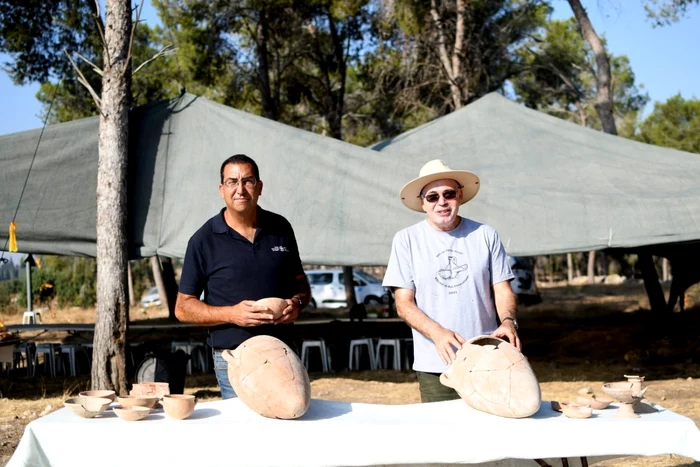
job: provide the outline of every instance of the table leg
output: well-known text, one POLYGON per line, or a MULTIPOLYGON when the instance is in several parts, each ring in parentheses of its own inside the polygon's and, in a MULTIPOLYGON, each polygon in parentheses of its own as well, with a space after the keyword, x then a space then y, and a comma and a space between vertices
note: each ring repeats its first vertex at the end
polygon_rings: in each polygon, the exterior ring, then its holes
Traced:
POLYGON ((545 467, 553 467, 542 459, 534 459, 534 461, 538 463, 540 466, 545 467))
POLYGON ((581 457, 580 459, 582 467, 588 467, 587 457, 581 457))

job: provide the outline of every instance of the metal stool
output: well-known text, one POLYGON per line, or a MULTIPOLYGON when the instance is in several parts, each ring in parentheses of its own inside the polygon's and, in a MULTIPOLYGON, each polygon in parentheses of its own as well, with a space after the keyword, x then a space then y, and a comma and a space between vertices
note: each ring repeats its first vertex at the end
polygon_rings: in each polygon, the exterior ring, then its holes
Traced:
POLYGON ((322 367, 323 372, 330 372, 330 361, 331 359, 329 349, 326 347, 324 339, 315 339, 313 340, 304 340, 302 344, 301 355, 301 360, 308 371, 309 365, 309 350, 312 348, 319 348, 322 367))
POLYGON ((350 341, 349 356, 349 364, 348 366, 349 370, 353 370, 353 360, 355 360, 357 368, 355 369, 359 369, 360 360, 362 348, 363 346, 367 348, 369 355, 370 368, 373 370, 377 367, 375 359, 375 352, 372 338, 362 338, 360 339, 353 339, 350 341))
POLYGON ((380 361, 381 361, 381 368, 388 368, 388 348, 393 347, 393 359, 392 368, 395 370, 401 370, 400 353, 400 343, 399 339, 379 339, 376 346, 375 361, 379 367, 380 361), (382 356, 382 347, 386 347, 386 350, 382 356), (381 360, 380 357, 383 357, 381 360))
POLYGON ((77 370, 76 351, 81 349, 81 344, 62 344, 60 347, 60 351, 61 355, 66 354, 68 355, 69 362, 70 374, 73 377, 77 376, 77 370))
POLYGON ((32 311, 26 311, 23 313, 22 324, 35 324, 43 322, 41 314, 42 312, 38 310, 32 311))
POLYGON ((60 344, 38 344, 34 356, 34 363, 33 374, 35 376, 38 365, 38 360, 39 354, 44 354, 44 360, 45 366, 48 370, 51 377, 55 377, 57 373, 57 367, 59 364, 62 368, 62 363, 59 358, 57 363, 56 353, 60 351, 60 344))
POLYGON ((34 374, 33 364, 36 345, 32 342, 24 342, 15 345, 13 352, 13 368, 17 369, 20 368, 23 362, 27 370, 27 376, 30 376, 34 374))
MULTIPOLYGON (((196 349, 197 351, 197 358, 199 365, 199 369, 206 372, 207 366, 205 343, 188 341, 186 342, 178 342, 176 341, 171 343, 171 352, 175 352, 178 350, 182 350, 192 358, 196 349)), ((190 358, 187 363, 186 372, 188 375, 192 375, 192 359, 190 358)))
POLYGON ((402 343, 401 348, 401 353, 403 365, 403 368, 410 370, 412 366, 413 346, 413 338, 403 338, 398 340, 402 343))

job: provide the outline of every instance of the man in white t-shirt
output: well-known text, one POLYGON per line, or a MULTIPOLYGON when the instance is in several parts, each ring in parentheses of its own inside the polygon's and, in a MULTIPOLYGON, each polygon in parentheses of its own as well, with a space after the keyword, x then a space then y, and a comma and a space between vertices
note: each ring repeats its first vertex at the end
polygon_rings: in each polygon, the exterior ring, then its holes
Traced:
POLYGON ((453 389, 440 385, 439 375, 446 370, 454 358, 456 352, 466 340, 479 335, 491 335, 506 339, 520 350, 521 346, 517 331, 517 300, 509 285, 514 276, 508 264, 506 253, 497 233, 493 228, 458 215, 460 205, 472 199, 479 191, 479 178, 471 172, 452 170, 442 160, 433 160, 424 165, 418 178, 403 186, 400 195, 403 203, 410 209, 428 214, 426 219, 399 232, 394 236, 391 255, 382 285, 393 288, 398 315, 413 329, 414 353, 413 369, 417 372, 422 402, 430 402, 455 399, 460 397, 453 389))

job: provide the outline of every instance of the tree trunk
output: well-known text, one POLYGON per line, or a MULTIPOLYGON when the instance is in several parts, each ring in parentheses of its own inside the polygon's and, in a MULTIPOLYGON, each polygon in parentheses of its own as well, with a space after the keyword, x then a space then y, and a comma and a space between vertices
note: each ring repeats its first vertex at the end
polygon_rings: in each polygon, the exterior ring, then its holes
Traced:
POLYGON ((585 10, 581 4, 580 0, 568 0, 580 27, 583 37, 589 44, 594 53, 596 62, 597 98, 595 107, 601 121, 604 132, 615 135, 617 134, 613 111, 613 105, 611 85, 611 72, 608 57, 603 43, 593 27, 585 10))
POLYGON ((128 312, 127 289, 127 238, 126 234, 127 212, 126 180, 128 153, 128 132, 130 100, 131 71, 128 54, 131 29, 131 3, 127 0, 105 0, 105 42, 99 134, 99 151, 97 193, 97 309, 95 326, 91 385, 93 389, 111 389, 120 394, 127 394, 127 383, 125 357, 126 329, 128 312))
POLYGON ((177 320, 175 313, 175 306, 178 289, 178 285, 175 278, 175 271, 170 257, 159 257, 161 266, 162 278, 166 296, 167 296, 167 303, 169 314, 169 319, 175 321, 177 320))
POLYGON ((258 70, 259 88, 261 93, 262 113, 263 117, 276 121, 279 120, 279 115, 276 101, 276 97, 273 93, 270 81, 268 54, 268 37, 267 10, 263 7, 260 11, 260 17, 256 32, 256 53, 258 60, 258 70))
POLYGON ((353 270, 352 266, 343 266, 343 276, 345 288, 346 298, 346 304, 348 309, 352 309, 356 304, 357 306, 357 301, 354 287, 354 283, 353 270))
POLYGON ((667 308, 663 290, 659 282, 657 272, 654 264, 652 255, 645 253, 638 253, 638 263, 642 272, 645 287, 649 300, 651 309, 655 311, 666 311, 667 308))
POLYGON ((596 255, 596 251, 590 251, 588 256, 587 275, 588 280, 586 281, 590 284, 593 284, 595 281, 595 271, 596 255))
POLYGON ((152 256, 149 260, 151 266, 152 272, 157 289, 158 289, 159 297, 161 301, 161 306, 169 310, 168 296, 165 288, 161 266, 158 256, 152 256))
POLYGON ((133 278, 131 268, 131 262, 127 260, 128 287, 129 305, 132 308, 135 304, 135 295, 133 282, 133 278))
POLYGON ((573 280, 574 273, 573 272, 573 262, 572 253, 567 253, 566 258, 567 256, 567 279, 570 284, 573 280))
POLYGON ((447 38, 443 26, 443 20, 439 14, 436 0, 431 0, 431 5, 430 12, 436 27, 438 43, 438 52, 441 63, 449 81, 452 100, 454 110, 460 109, 467 98, 462 72, 463 52, 463 45, 465 34, 464 18, 465 8, 465 0, 456 0, 456 23, 454 47, 450 55, 447 49, 447 38))

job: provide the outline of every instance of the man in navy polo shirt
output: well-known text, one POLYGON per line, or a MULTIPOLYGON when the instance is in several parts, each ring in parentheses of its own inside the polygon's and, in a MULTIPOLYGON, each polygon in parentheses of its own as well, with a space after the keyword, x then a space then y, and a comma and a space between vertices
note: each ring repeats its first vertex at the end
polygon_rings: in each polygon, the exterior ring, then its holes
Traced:
POLYGON ((223 400, 236 396, 228 379, 227 363, 221 355, 223 350, 235 348, 244 341, 255 335, 271 335, 288 342, 292 325, 310 299, 310 288, 303 270, 293 229, 284 217, 260 208, 257 203, 263 188, 257 164, 249 157, 239 154, 226 159, 221 166, 219 192, 227 206, 210 219, 191 237, 186 251, 175 310, 175 314, 180 321, 199 324, 210 327, 207 343, 212 347, 216 374, 223 400), (274 321, 270 309, 253 305, 254 301, 269 297, 285 298, 288 305, 280 318, 274 321))

